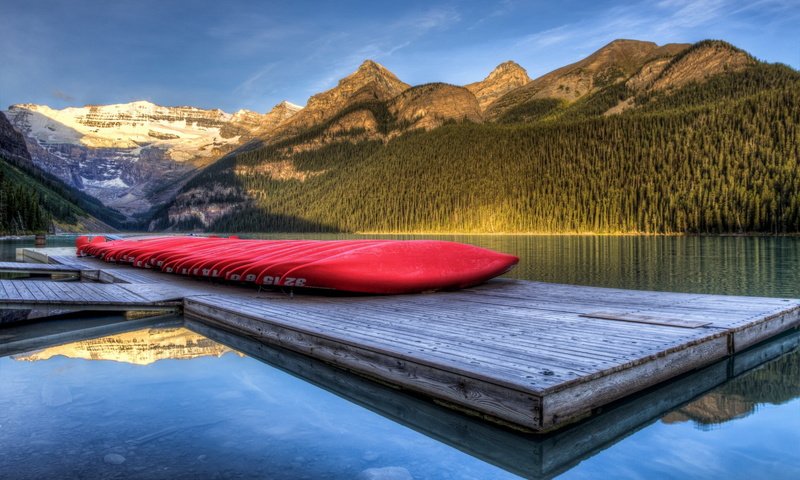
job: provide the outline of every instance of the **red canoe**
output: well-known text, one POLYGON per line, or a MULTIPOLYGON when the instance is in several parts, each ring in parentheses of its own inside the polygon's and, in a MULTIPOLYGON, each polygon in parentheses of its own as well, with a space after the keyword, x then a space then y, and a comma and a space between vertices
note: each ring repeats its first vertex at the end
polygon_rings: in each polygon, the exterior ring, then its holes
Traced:
POLYGON ((519 262, 517 257, 461 243, 426 240, 403 241, 391 240, 353 240, 331 241, 296 240, 244 240, 236 238, 198 237, 185 236, 134 240, 105 241, 101 236, 91 239, 80 237, 76 242, 78 256, 94 256, 109 262, 126 263, 143 268, 157 268, 165 272, 282 287, 298 287, 378 294, 395 294, 457 289, 477 285, 506 272, 519 262))

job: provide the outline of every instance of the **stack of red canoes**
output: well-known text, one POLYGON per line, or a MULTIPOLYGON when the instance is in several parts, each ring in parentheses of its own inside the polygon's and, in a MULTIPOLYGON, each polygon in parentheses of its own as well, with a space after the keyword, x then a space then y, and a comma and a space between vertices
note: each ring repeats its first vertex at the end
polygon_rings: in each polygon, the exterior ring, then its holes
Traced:
POLYGON ((482 283, 511 269, 518 261, 517 257, 461 243, 425 240, 402 241, 396 240, 244 240, 233 237, 227 238, 182 236, 154 238, 106 241, 105 237, 80 237, 76 239, 77 255, 94 256, 108 262, 127 263, 139 268, 156 268, 164 272, 273 286, 314 288, 378 294, 393 294, 464 288, 482 283))

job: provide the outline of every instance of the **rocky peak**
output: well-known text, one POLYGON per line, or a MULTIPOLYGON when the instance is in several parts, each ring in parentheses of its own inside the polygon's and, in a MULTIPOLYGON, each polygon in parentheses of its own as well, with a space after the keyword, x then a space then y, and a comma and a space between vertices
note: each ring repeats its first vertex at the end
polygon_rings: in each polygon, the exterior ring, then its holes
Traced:
POLYGON ((336 87, 315 95, 309 99, 306 106, 290 119, 283 123, 276 131, 274 137, 280 139, 288 137, 314 125, 319 124, 330 119, 347 107, 355 104, 374 101, 388 101, 409 88, 409 85, 401 81, 391 72, 380 64, 371 60, 365 60, 356 71, 340 80, 336 87))
POLYGON ((515 62, 510 60, 500 64, 487 76, 485 80, 495 80, 509 76, 513 78, 523 79, 526 81, 530 80, 525 69, 515 62))
POLYGON ((269 136, 275 130, 277 126, 283 123, 296 115, 296 114, 304 108, 284 100, 273 107, 270 111, 263 115, 255 114, 258 118, 255 120, 258 124, 256 130, 256 136, 269 136))
POLYGON ((311 97, 308 106, 312 107, 316 101, 339 97, 346 99, 359 94, 365 89, 369 90, 368 95, 378 100, 387 100, 394 97, 407 89, 409 85, 401 81, 390 71, 378 63, 371 60, 365 60, 355 72, 340 80, 335 88, 311 97))
POLYGON ((482 110, 498 98, 510 91, 527 84, 530 80, 525 69, 513 61, 507 61, 497 66, 484 80, 467 85, 466 88, 474 94, 477 99, 482 110))
POLYGON ((286 115, 271 120, 268 116, 245 110, 230 114, 217 109, 206 110, 189 106, 169 107, 156 105, 146 100, 127 103, 64 108, 59 110, 43 105, 12 105, 5 115, 16 131, 21 133, 35 165, 58 177, 66 183, 99 199, 106 205, 128 215, 138 214, 148 210, 181 186, 190 173, 252 139, 255 133, 283 121, 286 115))
POLYGON ((278 104, 273 107, 266 115, 272 115, 288 118, 292 116, 304 108, 292 103, 286 100, 284 100, 278 104))

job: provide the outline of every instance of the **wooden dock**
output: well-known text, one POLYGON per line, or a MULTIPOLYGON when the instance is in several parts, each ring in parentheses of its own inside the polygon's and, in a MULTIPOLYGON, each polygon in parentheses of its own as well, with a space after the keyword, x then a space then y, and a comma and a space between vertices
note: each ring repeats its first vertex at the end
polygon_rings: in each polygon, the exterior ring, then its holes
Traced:
POLYGON ((22 258, 72 264, 97 272, 97 279, 125 289, 148 289, 142 297, 156 302, 155 294, 183 299, 184 316, 330 363, 334 366, 428 397, 442 404, 513 427, 538 432, 553 430, 589 416, 605 405, 685 373, 699 369, 800 324, 800 300, 636 291, 499 279, 464 291, 417 295, 328 297, 267 292, 103 263, 93 258, 76 258, 63 249, 25 249, 22 258))
POLYGON ((108 284, 84 282, 66 282, 23 280, 0 280, 0 307, 7 309, 71 308, 81 310, 119 311, 134 310, 161 311, 177 311, 182 304, 183 295, 171 289, 147 284, 108 284))
POLYGON ((86 271, 85 267, 66 264, 50 264, 38 263, 16 262, 0 262, 0 273, 10 273, 48 275, 80 275, 82 271, 86 271))

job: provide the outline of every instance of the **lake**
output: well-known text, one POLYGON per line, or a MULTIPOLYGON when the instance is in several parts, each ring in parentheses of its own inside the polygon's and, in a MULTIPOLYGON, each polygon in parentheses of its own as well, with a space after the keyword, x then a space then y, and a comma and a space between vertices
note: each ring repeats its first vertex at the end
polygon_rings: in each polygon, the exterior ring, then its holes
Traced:
MULTIPOLYGON (((415 397, 334 370, 291 353, 270 348, 201 325, 168 320, 129 331, 115 317, 59 320, 48 325, 0 330, 0 342, 57 326, 66 331, 97 325, 121 331, 71 340, 31 351, 0 352, 0 478, 140 478, 405 479, 598 478, 800 478, 800 333, 796 330, 734 357, 618 404, 591 420, 545 438, 522 435, 474 420, 415 397)), ((508 276, 533 280, 625 288, 747 295, 800 297, 800 238, 783 237, 595 237, 549 236, 438 236, 520 255, 520 265, 508 276)), ((30 243, 2 241, 0 251, 5 260, 13 258, 14 248, 30 243)), ((50 239, 49 246, 70 245, 71 238, 50 239)))

